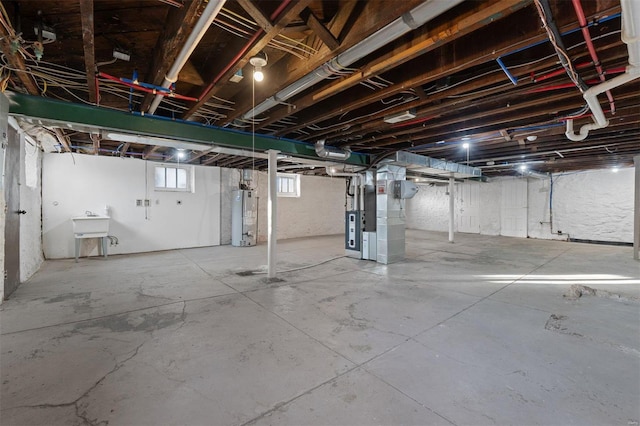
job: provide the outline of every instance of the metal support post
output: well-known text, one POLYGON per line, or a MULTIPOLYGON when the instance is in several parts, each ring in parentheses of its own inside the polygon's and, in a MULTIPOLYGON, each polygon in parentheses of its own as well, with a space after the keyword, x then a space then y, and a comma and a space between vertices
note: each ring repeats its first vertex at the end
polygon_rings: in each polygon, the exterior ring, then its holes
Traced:
POLYGON ((268 159, 268 269, 267 278, 272 279, 276 277, 276 252, 277 230, 277 156, 280 151, 274 150, 268 150, 267 152, 269 156, 268 159))
POLYGON ((449 242, 454 243, 454 221, 455 217, 454 212, 455 203, 454 194, 454 186, 455 180, 452 174, 449 179, 449 242))
POLYGON ((634 156, 635 172, 635 190, 634 213, 634 260, 640 260, 640 155, 634 156))

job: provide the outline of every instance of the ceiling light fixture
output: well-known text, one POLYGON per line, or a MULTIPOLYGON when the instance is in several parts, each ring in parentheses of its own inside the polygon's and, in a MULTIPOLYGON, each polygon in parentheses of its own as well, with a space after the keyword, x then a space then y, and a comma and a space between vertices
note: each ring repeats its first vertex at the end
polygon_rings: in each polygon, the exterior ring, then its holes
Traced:
POLYGON ((262 71, 262 67, 266 66, 268 59, 266 53, 260 52, 249 59, 250 64, 254 66, 254 80, 260 82, 264 80, 264 75, 262 71))
POLYGON ((611 169, 611 170, 613 173, 617 173, 619 171, 619 167, 617 166, 613 166, 611 169))
POLYGON ((398 113, 384 117, 383 121, 390 124, 394 124, 412 119, 416 117, 416 113, 415 109, 408 110, 398 113))
POLYGON ((463 148, 468 150, 470 146, 469 143, 464 142, 462 146, 463 148))
POLYGON ((535 135, 530 135, 526 137, 527 140, 531 142, 535 141, 537 138, 537 136, 535 135))
POLYGON ((520 171, 523 172, 527 170, 527 165, 525 164, 521 164, 519 167, 520 171))

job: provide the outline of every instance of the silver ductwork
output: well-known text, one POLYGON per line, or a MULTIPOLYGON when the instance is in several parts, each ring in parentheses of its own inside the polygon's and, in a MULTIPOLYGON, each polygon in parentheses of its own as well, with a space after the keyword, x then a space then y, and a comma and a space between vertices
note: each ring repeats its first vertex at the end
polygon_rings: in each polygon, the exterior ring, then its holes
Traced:
POLYGON ((320 140, 315 143, 315 152, 319 157, 337 160, 346 160, 350 157, 351 153, 350 149, 340 150, 336 148, 325 147, 325 140, 320 140))
POLYGON ((421 4, 376 32, 301 78, 278 92, 242 115, 242 120, 249 120, 296 95, 333 74, 332 69, 341 69, 349 66, 366 56, 411 31, 423 25, 463 1, 464 0, 426 0, 421 4))

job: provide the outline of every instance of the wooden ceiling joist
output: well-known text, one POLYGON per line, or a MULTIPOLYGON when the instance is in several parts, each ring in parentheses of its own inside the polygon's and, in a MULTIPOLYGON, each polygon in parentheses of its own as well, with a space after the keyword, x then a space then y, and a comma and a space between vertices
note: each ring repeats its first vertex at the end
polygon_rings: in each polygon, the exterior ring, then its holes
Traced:
MULTIPOLYGON (((196 24, 202 11, 206 5, 207 0, 194 0, 187 2, 186 6, 177 10, 173 9, 168 15, 164 27, 164 31, 157 41, 154 56, 147 73, 146 80, 156 85, 161 85, 166 74, 169 70, 196 24)), ((154 97, 154 94, 147 94, 142 102, 140 109, 142 111, 147 111, 154 97)))
POLYGON ((81 16, 83 46, 85 67, 87 82, 89 102, 93 104, 98 103, 98 98, 96 84, 96 66, 94 40, 94 7, 93 0, 79 0, 81 16))
POLYGON ((263 13, 258 7, 252 0, 236 0, 237 3, 255 20, 258 25, 265 33, 269 33, 273 29, 273 25, 270 19, 266 16, 263 13))
POLYGON ((308 27, 312 29, 314 33, 318 36, 327 47, 332 50, 336 50, 340 45, 339 41, 335 38, 331 32, 326 28, 309 8, 305 8, 302 12, 301 16, 304 20, 308 27))

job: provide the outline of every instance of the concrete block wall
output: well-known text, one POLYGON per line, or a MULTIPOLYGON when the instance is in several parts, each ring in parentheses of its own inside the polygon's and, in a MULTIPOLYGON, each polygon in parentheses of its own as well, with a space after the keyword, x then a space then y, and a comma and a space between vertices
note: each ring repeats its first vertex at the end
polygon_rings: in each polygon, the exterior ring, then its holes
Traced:
MULTIPOLYGON (((551 193, 550 179, 526 178, 526 235, 533 238, 550 239, 565 239, 569 236, 578 239, 613 242, 633 242, 633 210, 634 168, 624 168, 615 173, 610 170, 597 170, 553 175, 553 234, 549 222, 549 200, 551 193), (558 235, 556 231, 562 231, 563 235, 558 235)), ((522 188, 522 178, 496 178, 487 183, 467 182, 456 184, 455 218, 470 212, 464 210, 466 203, 461 198, 463 185, 479 185, 479 206, 478 210, 480 227, 479 233, 489 235, 502 235, 501 218, 510 201, 502 200, 509 187, 517 185, 522 188)), ((448 231, 448 198, 446 186, 420 184, 420 192, 412 199, 407 201, 407 228, 439 231, 448 231)), ((455 231, 459 232, 459 225, 456 219, 455 231)))
MULTIPOLYGON (((345 182, 344 178, 321 177, 301 175, 300 190, 300 198, 278 197, 277 236, 279 240, 283 239, 344 233, 345 197, 345 182)), ((258 242, 267 241, 267 173, 257 173, 258 219, 258 242)))

